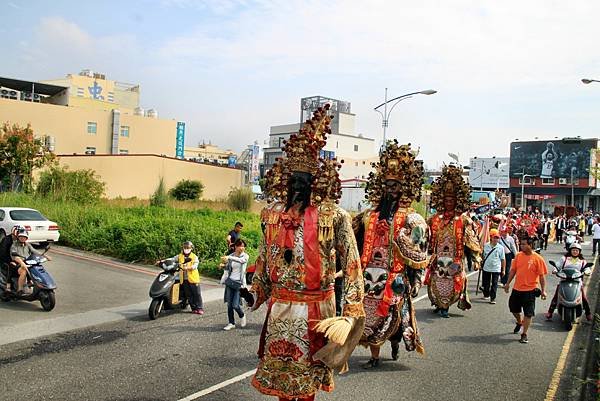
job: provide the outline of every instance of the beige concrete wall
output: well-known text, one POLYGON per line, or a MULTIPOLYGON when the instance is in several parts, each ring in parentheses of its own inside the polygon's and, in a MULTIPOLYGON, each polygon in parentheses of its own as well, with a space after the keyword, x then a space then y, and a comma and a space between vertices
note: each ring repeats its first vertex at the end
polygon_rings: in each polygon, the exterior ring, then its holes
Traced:
POLYGON ((72 170, 87 169, 93 169, 106 184, 105 196, 109 198, 115 198, 120 196, 124 198, 136 197, 140 199, 147 199, 154 193, 161 177, 163 177, 166 189, 173 188, 181 179, 200 180, 204 186, 203 199, 214 200, 225 198, 231 189, 242 186, 243 171, 234 169, 151 155, 136 155, 120 156, 116 155, 100 156, 70 156, 66 155, 59 158, 60 165, 67 166, 72 170))
MULTIPOLYGON (((22 126, 31 125, 36 136, 53 136, 55 140, 55 154, 84 154, 87 147, 96 147, 96 154, 110 154, 112 137, 112 111, 82 107, 73 107, 0 99, 0 122, 16 123, 22 126), (87 122, 97 122, 97 133, 93 135, 87 133, 87 122)), ((129 154, 140 153, 150 153, 161 155, 174 156, 176 145, 176 121, 151 118, 121 113, 120 126, 129 126, 130 130, 129 137, 119 136, 119 148, 128 150, 129 154)), ((105 103, 83 98, 77 101, 98 104, 105 103)))

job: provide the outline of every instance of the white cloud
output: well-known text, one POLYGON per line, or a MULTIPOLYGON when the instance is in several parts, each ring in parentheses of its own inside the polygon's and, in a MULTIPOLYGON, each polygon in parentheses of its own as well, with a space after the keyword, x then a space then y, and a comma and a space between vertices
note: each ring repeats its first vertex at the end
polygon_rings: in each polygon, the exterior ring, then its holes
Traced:
POLYGON ((134 34, 125 34, 107 22, 111 35, 93 35, 77 24, 60 17, 46 17, 37 25, 36 34, 21 47, 25 68, 40 79, 53 78, 88 67, 108 74, 110 78, 142 84, 142 104, 159 108, 162 117, 180 119, 188 122, 190 145, 201 139, 238 149, 244 144, 266 137, 269 126, 297 121, 299 97, 320 94, 350 101, 357 116, 357 131, 380 139, 381 119, 371 108, 383 100, 383 87, 390 86, 390 96, 430 88, 440 90, 436 95, 411 99, 395 108, 388 134, 421 146, 421 153, 428 165, 434 166, 451 151, 465 157, 476 154, 504 156, 508 154, 508 142, 516 138, 567 136, 575 126, 579 134, 595 135, 593 110, 600 106, 600 84, 596 89, 596 107, 592 103, 592 85, 584 88, 577 81, 585 76, 600 79, 600 58, 595 51, 600 32, 596 19, 600 12, 600 3, 592 1, 564 2, 542 0, 490 2, 467 0, 449 2, 428 0, 418 2, 398 1, 220 1, 163 0, 159 12, 183 12, 199 16, 197 24, 181 28, 175 37, 165 30, 163 39, 150 44, 134 34), (590 96, 588 104, 572 100, 590 96), (490 151, 488 138, 493 138, 495 151, 490 151))

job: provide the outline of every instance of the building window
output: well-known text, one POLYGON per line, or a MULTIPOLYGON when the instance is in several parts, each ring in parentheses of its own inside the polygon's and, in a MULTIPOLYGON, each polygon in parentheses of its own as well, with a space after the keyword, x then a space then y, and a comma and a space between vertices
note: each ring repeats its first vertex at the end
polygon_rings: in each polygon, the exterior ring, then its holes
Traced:
POLYGON ((529 185, 533 184, 533 182, 532 177, 526 177, 524 178, 520 177, 519 180, 519 185, 529 185))
POLYGON ((366 161, 362 161, 362 164, 365 165, 366 163, 366 161))
POLYGON ((354 151, 358 151, 358 145, 354 145, 354 151))
POLYGON ((77 96, 79 97, 83 97, 84 95, 84 89, 80 87, 77 87, 77 96))
POLYGON ((120 149, 119 152, 120 155, 128 155, 128 150, 124 149, 120 149))
POLYGON ((87 133, 90 134, 95 135, 97 132, 97 123, 95 122, 88 122, 87 125, 87 133))
POLYGON ((94 147, 86 147, 86 149, 85 154, 88 155, 95 155, 96 153, 96 148, 94 147))
POLYGON ((121 126, 120 133, 121 136, 124 137, 129 137, 129 127, 127 126, 121 126))
POLYGON ((339 143, 340 142, 336 141, 336 149, 339 148, 339 143))
POLYGON ((107 95, 107 101, 112 102, 114 102, 114 93, 112 92, 108 92, 107 95))
POLYGON ((553 178, 542 178, 542 185, 554 185, 555 181, 555 179, 553 178))
POLYGON ((283 137, 279 137, 278 140, 278 147, 282 147, 283 145, 283 141, 286 139, 283 137))

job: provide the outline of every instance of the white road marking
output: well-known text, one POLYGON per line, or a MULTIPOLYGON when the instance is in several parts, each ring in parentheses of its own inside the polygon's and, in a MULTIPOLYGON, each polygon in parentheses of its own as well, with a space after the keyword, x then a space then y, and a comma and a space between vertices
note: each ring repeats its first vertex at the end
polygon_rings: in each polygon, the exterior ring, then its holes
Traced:
MULTIPOLYGON (((216 391, 227 386, 243 380, 255 374, 257 369, 252 370, 247 372, 223 382, 219 383, 215 385, 200 391, 177 401, 192 401, 216 391)), ((427 294, 414 299, 413 304, 428 297, 427 294)), ((478 271, 473 271, 465 276, 468 277, 478 273, 478 271)))
POLYGON ((225 387, 229 385, 245 379, 255 374, 257 369, 252 370, 223 382, 210 387, 204 390, 202 390, 180 400, 178 401, 192 401, 225 387))

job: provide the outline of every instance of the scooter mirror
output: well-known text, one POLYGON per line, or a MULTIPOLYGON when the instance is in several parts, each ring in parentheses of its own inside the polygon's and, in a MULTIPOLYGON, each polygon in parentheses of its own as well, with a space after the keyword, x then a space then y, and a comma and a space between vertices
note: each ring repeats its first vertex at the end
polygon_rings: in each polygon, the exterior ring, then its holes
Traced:
POLYGON ((588 262, 585 264, 585 268, 588 268, 594 265, 594 263, 590 262, 588 262))
POLYGON ((555 261, 550 260, 549 263, 551 265, 555 267, 557 267, 555 261))

